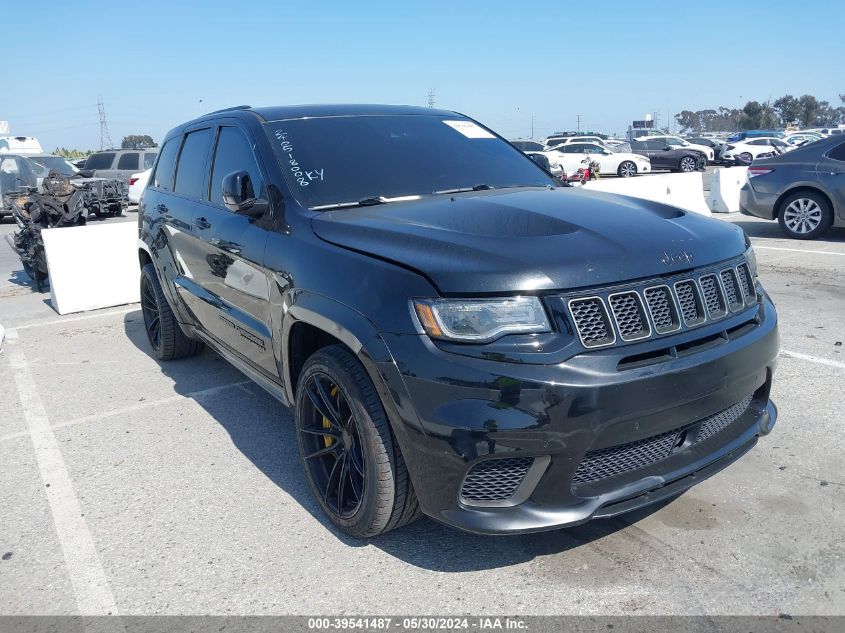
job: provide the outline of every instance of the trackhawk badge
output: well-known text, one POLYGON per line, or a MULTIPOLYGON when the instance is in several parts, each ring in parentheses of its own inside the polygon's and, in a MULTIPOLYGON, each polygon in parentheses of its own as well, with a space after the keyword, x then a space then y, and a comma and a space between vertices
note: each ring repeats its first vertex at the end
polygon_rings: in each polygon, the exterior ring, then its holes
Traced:
POLYGON ((693 255, 685 251, 674 254, 669 254, 668 252, 664 251, 661 261, 664 265, 669 266, 683 263, 688 264, 692 264, 693 260, 693 255))

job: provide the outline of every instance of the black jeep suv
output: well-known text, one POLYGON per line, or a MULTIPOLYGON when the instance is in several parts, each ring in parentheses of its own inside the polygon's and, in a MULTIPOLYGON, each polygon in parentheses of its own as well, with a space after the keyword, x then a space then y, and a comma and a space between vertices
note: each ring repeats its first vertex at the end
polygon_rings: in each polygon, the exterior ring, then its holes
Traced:
POLYGON ((740 228, 659 204, 590 191, 556 188, 551 176, 493 132, 463 115, 421 107, 358 106, 241 107, 215 112, 180 126, 167 134, 139 209, 142 310, 151 345, 161 361, 196 354, 206 343, 295 412, 296 435, 309 487, 332 522, 353 536, 370 537, 410 522, 422 513, 451 525, 481 533, 531 532, 614 515, 678 494, 737 460, 776 424, 776 409, 768 398, 778 349, 775 307, 757 282, 753 251, 740 228))

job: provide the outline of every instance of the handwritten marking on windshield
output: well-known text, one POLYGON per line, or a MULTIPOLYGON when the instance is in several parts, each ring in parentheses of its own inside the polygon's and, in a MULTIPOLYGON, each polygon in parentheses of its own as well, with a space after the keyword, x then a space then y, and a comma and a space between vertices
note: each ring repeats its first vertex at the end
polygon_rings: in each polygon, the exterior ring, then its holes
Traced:
POLYGON ((316 180, 323 181, 324 177, 324 169, 306 170, 300 166, 299 162, 294 156, 294 146, 288 139, 288 134, 280 129, 275 131, 274 135, 280 143, 281 148, 287 155, 291 172, 301 187, 309 186, 312 181, 316 180))

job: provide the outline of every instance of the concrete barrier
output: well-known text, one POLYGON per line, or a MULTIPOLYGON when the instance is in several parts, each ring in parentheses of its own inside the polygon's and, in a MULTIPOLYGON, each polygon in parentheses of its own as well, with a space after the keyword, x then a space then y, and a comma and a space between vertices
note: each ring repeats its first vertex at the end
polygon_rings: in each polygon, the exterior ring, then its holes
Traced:
POLYGON ((140 268, 137 253, 137 224, 130 222, 49 229, 42 231, 49 274, 52 307, 60 314, 64 314, 138 302, 140 298, 139 284, 140 268))
POLYGON ((733 168, 718 168, 714 170, 710 193, 707 200, 707 204, 710 210, 715 213, 730 213, 739 211, 739 200, 740 190, 747 180, 747 167, 737 167, 733 168))
POLYGON ((698 172, 687 173, 646 175, 629 178, 604 178, 588 182, 584 185, 585 189, 597 190, 650 200, 674 206, 709 217, 711 213, 704 199, 702 174, 698 172))

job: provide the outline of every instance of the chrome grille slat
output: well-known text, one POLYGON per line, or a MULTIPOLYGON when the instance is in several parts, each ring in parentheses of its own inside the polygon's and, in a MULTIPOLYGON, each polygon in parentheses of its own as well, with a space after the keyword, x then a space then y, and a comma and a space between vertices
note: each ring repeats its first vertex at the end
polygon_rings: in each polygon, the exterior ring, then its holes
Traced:
POLYGON ((593 295, 561 297, 567 305, 573 326, 584 347, 590 349, 633 342, 662 336, 721 320, 735 313, 739 313, 759 301, 747 262, 741 261, 726 267, 709 267, 701 272, 681 273, 665 283, 651 286, 633 283, 603 290, 595 289, 593 295))
POLYGON ((751 280, 751 276, 747 264, 743 263, 736 267, 736 270, 742 291, 744 297, 746 301, 751 302, 756 299, 756 291, 751 280))
POLYGON ((701 288, 708 317, 712 319, 717 319, 725 315, 727 311, 720 284, 715 274, 710 274, 700 277, 699 282, 701 288))
POLYGON ((644 289, 643 293, 654 325, 655 331, 659 334, 663 334, 678 330, 681 326, 679 315, 671 289, 667 286, 663 285, 644 289))
POLYGON ((643 305, 638 293, 633 291, 609 295, 608 301, 621 338, 626 341, 632 341, 647 337, 651 335, 650 326, 643 305))
POLYGON ((603 301, 600 297, 585 297, 587 298, 569 300, 569 308, 584 346, 590 348, 613 344, 615 340, 615 332, 609 320, 608 314, 603 301))
POLYGON ((719 276, 724 290, 728 308, 733 312, 742 308, 744 304, 744 300, 734 269, 725 269, 720 272, 719 276))
POLYGON ((675 290, 681 310, 684 321, 687 326, 693 326, 704 322, 706 318, 699 290, 693 280, 687 280, 675 283, 675 290))

